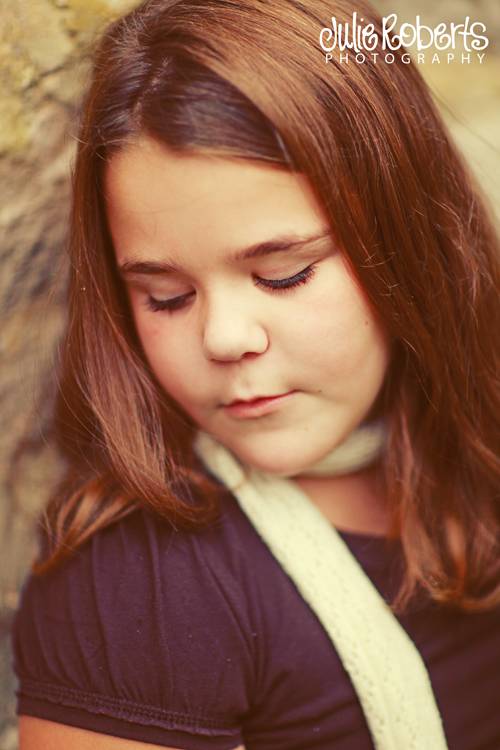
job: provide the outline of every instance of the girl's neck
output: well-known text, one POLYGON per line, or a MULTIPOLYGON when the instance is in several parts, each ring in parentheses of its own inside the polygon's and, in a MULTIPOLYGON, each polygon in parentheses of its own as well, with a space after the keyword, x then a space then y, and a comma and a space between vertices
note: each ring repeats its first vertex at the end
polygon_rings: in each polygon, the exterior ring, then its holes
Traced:
POLYGON ((331 477, 309 477, 301 476, 291 478, 337 529, 374 536, 386 536, 389 530, 390 518, 382 485, 380 464, 347 474, 331 477))
POLYGON ((375 420, 358 426, 338 445, 320 460, 301 470, 299 474, 291 474, 285 478, 297 485, 321 511, 338 530, 375 536, 384 536, 390 525, 385 505, 385 493, 381 487, 382 465, 381 458, 385 450, 386 436, 385 420, 375 420))
POLYGON ((359 426, 349 434, 345 440, 324 458, 296 476, 290 477, 322 512, 333 525, 340 530, 349 531, 374 536, 384 536, 388 533, 390 520, 381 479, 382 475, 382 465, 380 459, 385 449, 387 434, 385 420, 379 419, 359 426))

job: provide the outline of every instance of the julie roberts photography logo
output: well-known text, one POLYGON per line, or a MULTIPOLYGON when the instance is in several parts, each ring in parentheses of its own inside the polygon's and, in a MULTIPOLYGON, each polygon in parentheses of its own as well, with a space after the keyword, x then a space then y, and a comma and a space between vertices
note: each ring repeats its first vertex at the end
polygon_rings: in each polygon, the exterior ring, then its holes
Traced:
POLYGON ((399 57, 403 63, 462 64, 482 63, 489 43, 485 24, 479 21, 472 21, 468 15, 461 23, 443 21, 434 26, 424 23, 418 14, 413 22, 400 22, 395 12, 381 18, 381 27, 376 28, 372 22, 367 23, 355 11, 348 20, 339 21, 335 16, 331 16, 331 24, 321 29, 319 39, 320 46, 324 53, 326 63, 335 61, 342 64, 371 62, 376 63, 383 62, 391 64, 399 57))

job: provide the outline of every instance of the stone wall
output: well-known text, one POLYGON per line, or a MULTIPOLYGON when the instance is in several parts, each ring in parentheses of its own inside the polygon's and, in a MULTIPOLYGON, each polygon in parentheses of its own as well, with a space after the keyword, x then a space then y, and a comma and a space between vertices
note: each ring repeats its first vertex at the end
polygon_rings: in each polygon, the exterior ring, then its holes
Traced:
MULTIPOLYGON (((14 683, 10 668, 10 655, 6 636, 17 601, 18 590, 34 550, 33 522, 59 469, 57 458, 43 435, 53 391, 53 366, 55 346, 65 321, 62 301, 66 272, 63 250, 66 230, 70 169, 75 147, 78 105, 85 82, 93 39, 106 22, 138 3, 131 0, 0 0, 0 223, 3 229, 0 245, 1 274, 0 285, 2 372, 0 382, 0 405, 3 429, 0 434, 0 539, 3 559, 0 568, 0 636, 4 636, 0 652, 0 706, 6 707, 0 715, 0 750, 14 750, 17 744, 14 716, 14 683)), ((438 3, 419 0, 419 13, 428 23, 466 15, 486 21, 493 45, 483 66, 429 66, 424 69, 453 132, 467 154, 488 194, 497 206, 500 199, 498 137, 500 130, 500 60, 496 53, 500 31, 500 5, 495 1, 438 3)), ((377 2, 383 12, 397 11, 410 21, 415 17, 414 2, 377 2)))
POLYGON ((0 750, 14 750, 17 744, 14 722, 14 681, 11 673, 7 632, 17 600, 19 587, 34 550, 34 519, 58 470, 58 460, 44 438, 43 429, 50 406, 54 348, 65 320, 61 301, 67 271, 63 255, 67 219, 70 169, 75 146, 78 106, 85 82, 92 42, 102 26, 138 2, 124 0, 0 0, 0 223, 2 227, 0 247, 1 276, 0 283, 2 373, 0 381, 0 406, 3 428, 0 434, 0 530, 2 561, 0 568, 0 633, 3 637, 0 654, 0 750), (13 461, 23 446, 21 461, 13 461))

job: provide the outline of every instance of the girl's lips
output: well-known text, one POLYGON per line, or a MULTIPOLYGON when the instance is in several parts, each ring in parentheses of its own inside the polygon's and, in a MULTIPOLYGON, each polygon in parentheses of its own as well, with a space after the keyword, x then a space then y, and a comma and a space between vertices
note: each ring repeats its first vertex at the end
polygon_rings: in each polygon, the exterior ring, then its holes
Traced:
POLYGON ((246 418, 257 417, 271 412, 278 408, 282 403, 293 395, 295 391, 290 392, 273 397, 260 398, 250 401, 238 401, 224 407, 225 411, 233 417, 238 418, 246 418))

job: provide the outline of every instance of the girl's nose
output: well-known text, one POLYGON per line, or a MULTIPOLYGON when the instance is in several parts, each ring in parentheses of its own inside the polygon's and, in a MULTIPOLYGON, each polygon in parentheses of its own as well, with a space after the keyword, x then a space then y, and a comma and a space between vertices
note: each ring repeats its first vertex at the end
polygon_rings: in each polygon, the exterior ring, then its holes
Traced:
POLYGON ((205 356, 210 360, 229 361, 236 361, 242 358, 246 353, 259 354, 265 352, 269 344, 268 335, 258 316, 258 309, 254 309, 251 305, 244 308, 240 302, 233 297, 231 301, 220 299, 212 299, 207 305, 204 312, 202 339, 205 356))

